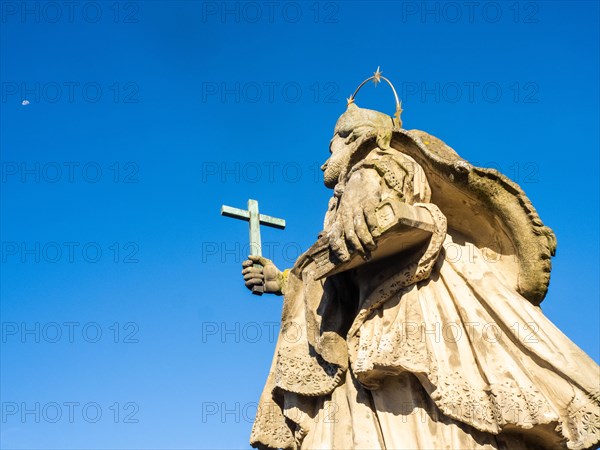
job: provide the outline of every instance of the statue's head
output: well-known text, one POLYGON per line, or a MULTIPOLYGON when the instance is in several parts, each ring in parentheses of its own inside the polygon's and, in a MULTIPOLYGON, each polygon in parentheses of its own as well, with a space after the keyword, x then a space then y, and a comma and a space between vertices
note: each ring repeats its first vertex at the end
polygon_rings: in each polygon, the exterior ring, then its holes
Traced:
POLYGON ((333 137, 330 144, 330 157, 321 168, 324 172, 324 182, 327 187, 332 188, 337 184, 340 174, 348 165, 352 157, 361 147, 364 142, 372 137, 376 136, 378 148, 388 149, 393 130, 397 127, 392 117, 377 111, 360 108, 354 103, 350 103, 345 113, 341 115, 336 124, 333 137))
POLYGON ((347 111, 338 119, 330 145, 330 157, 321 168, 324 172, 324 182, 327 187, 334 188, 338 181, 340 176, 345 170, 349 170, 348 166, 352 160, 352 156, 361 150, 362 144, 368 139, 375 137, 378 146, 383 149, 389 148, 392 132, 401 129, 402 123, 400 116, 402 110, 400 101, 393 85, 382 73, 378 67, 376 72, 360 84, 348 101, 347 111), (396 104, 396 110, 394 118, 374 110, 359 108, 354 102, 356 96, 359 91, 367 82, 372 80, 376 85, 383 80, 389 85, 393 92, 396 104))

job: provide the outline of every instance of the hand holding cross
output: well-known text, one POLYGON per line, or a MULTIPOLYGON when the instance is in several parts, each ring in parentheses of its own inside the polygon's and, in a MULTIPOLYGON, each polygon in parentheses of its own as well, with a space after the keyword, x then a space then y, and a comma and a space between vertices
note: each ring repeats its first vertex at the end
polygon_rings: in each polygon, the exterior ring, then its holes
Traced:
MULTIPOLYGON (((260 225, 264 225, 280 229, 284 229, 286 224, 284 219, 277 218, 261 214, 259 213, 257 200, 248 199, 248 210, 244 210, 223 205, 221 208, 221 215, 238 219, 249 221, 250 256, 262 257, 260 231, 260 225)), ((252 293, 256 295, 262 295, 264 292, 264 286, 253 286, 252 293)), ((255 262, 253 267, 262 269, 261 265, 255 262)))

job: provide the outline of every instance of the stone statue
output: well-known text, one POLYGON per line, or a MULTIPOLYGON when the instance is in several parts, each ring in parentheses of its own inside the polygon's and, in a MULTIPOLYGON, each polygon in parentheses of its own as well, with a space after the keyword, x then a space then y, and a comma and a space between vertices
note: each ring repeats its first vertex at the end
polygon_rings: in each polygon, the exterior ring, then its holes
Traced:
POLYGON ((259 405, 250 442, 256 448, 312 449, 597 449, 600 438, 599 367, 545 317, 539 306, 546 293, 556 241, 551 229, 543 225, 534 207, 519 186, 495 170, 472 166, 442 141, 422 131, 402 129, 400 104, 392 84, 378 71, 349 98, 348 110, 338 119, 330 146, 331 156, 323 166, 325 185, 334 191, 316 244, 298 259, 291 270, 279 271, 268 259, 254 255, 242 264, 246 287, 284 296, 281 329, 272 365, 259 405), (396 118, 357 106, 353 100, 360 88, 369 80, 388 82, 396 96, 396 118))

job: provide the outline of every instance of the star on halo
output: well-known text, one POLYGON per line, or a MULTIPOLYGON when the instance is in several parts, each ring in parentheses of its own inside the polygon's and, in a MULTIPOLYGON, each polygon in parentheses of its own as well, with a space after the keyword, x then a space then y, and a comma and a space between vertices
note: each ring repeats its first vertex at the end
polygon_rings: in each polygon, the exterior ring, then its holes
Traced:
POLYGON ((376 86, 381 80, 381 76, 382 72, 380 71, 380 67, 379 65, 376 72, 374 72, 374 76, 373 81, 376 86))

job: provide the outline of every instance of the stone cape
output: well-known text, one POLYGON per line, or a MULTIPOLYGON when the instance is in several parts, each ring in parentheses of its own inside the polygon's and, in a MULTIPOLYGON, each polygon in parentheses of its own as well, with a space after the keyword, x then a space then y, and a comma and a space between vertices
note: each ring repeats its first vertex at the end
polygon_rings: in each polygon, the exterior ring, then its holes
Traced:
MULTIPOLYGON (((356 289, 346 273, 315 281, 315 264, 308 252, 299 258, 288 277, 283 306, 281 330, 269 376, 259 404, 251 438, 252 445, 258 448, 566 448, 579 449, 596 447, 600 438, 599 367, 545 317, 538 306, 548 289, 551 256, 556 244, 552 231, 544 226, 521 188, 494 170, 473 167, 437 138, 419 130, 393 132, 389 149, 378 149, 376 139, 364 141, 367 156, 376 150, 401 166, 414 161, 413 175, 426 174, 406 184, 408 190, 421 182, 431 194, 413 203, 431 213, 437 228, 430 241, 409 260, 390 259, 378 264, 384 273, 392 269, 364 299, 357 299, 356 289)), ((366 265, 362 277, 374 277, 366 265)))

